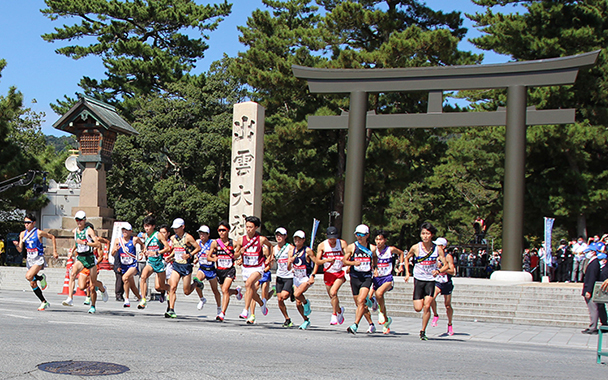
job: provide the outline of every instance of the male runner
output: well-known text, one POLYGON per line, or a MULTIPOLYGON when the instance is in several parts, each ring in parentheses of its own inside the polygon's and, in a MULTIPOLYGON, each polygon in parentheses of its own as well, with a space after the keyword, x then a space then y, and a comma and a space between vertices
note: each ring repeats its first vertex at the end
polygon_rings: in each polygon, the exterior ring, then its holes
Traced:
POLYGON ((338 292, 340 288, 345 281, 345 274, 343 269, 344 249, 347 245, 345 241, 339 238, 339 233, 337 227, 331 226, 326 229, 327 239, 319 244, 317 250, 317 259, 313 273, 316 273, 319 265, 324 265, 324 280, 329 297, 332 305, 333 313, 330 320, 330 326, 344 323, 344 308, 339 305, 338 292))
POLYGON ((207 258, 213 241, 209 239, 210 233, 210 228, 204 224, 198 229, 199 237, 197 242, 201 248, 197 258, 199 269, 193 279, 196 284, 197 288, 196 290, 199 296, 200 300, 197 306, 197 309, 201 310, 205 304, 206 300, 203 295, 203 291, 204 285, 202 281, 206 279, 208 281, 215 298, 217 309, 217 315, 221 314, 221 295, 218 289, 217 275, 214 261, 208 261, 207 258))
MULTIPOLYGON (((102 290, 102 300, 107 303, 108 295, 106 287, 101 282, 97 280, 97 261, 95 257, 95 249, 98 245, 96 233, 93 228, 87 225, 85 212, 81 210, 75 214, 75 219, 77 226, 74 230, 75 248, 77 256, 72 268, 72 272, 70 280, 74 281, 80 272, 86 267, 89 271, 89 295, 91 298, 91 305, 88 312, 93 315, 96 311, 97 289, 102 290)), ((72 293, 71 289, 68 297, 62 304, 65 306, 73 306, 72 293)))
POLYGON ((217 280, 221 286, 222 292, 222 304, 220 312, 216 318, 217 322, 218 321, 223 323, 231 295, 236 295, 237 300, 242 300, 241 288, 229 289, 236 276, 236 270, 234 266, 235 260, 237 256, 233 247, 233 241, 228 236, 230 227, 227 221, 220 221, 218 228, 219 239, 213 240, 211 244, 207 258, 208 262, 215 262, 216 266, 217 280))
POLYGON ((185 232, 185 224, 184 220, 180 218, 176 218, 171 227, 175 233, 171 238, 174 256, 173 270, 169 282, 170 289, 169 292, 169 302, 168 309, 164 316, 167 318, 176 318, 177 316, 174 310, 176 299, 176 290, 180 280, 183 278, 183 288, 185 296, 191 294, 196 286, 192 286, 192 263, 194 258, 201 248, 193 237, 189 234, 185 232))
POLYGON ((125 223, 121 230, 123 235, 117 238, 112 249, 112 255, 118 254, 120 262, 120 268, 118 269, 122 275, 124 294, 125 295, 123 307, 130 307, 129 293, 130 289, 138 300, 141 297, 135 283, 134 277, 138 272, 138 265, 136 249, 135 245, 138 244, 143 247, 144 243, 137 237, 132 237, 132 227, 129 223, 125 223))
POLYGON ((374 333, 376 329, 371 318, 367 303, 370 302, 367 297, 372 284, 372 279, 373 275, 372 266, 377 259, 375 254, 376 246, 370 244, 369 239, 369 228, 366 224, 361 224, 356 227, 355 232, 357 241, 347 246, 345 250, 344 265, 351 266, 349 273, 350 275, 351 288, 354 300, 357 307, 356 312, 355 322, 347 328, 347 333, 356 334, 361 319, 364 315, 369 324, 368 333, 374 333))
POLYGON ((146 294, 147 296, 147 279, 155 272, 155 289, 162 294, 169 290, 166 280, 166 267, 163 258, 164 254, 170 252, 171 249, 164 234, 155 231, 156 221, 154 217, 150 215, 144 219, 144 229, 146 234, 143 251, 144 256, 148 259, 140 277, 140 287, 142 298, 137 308, 144 309, 147 305, 146 294))
POLYGON ((452 336, 454 334, 452 325, 453 309, 451 303, 451 297, 454 287, 452 280, 452 277, 455 273, 455 267, 452 253, 446 250, 448 244, 446 238, 438 238, 433 243, 438 246, 442 246, 444 248, 445 256, 448 266, 447 271, 436 276, 435 281, 435 292, 433 301, 431 307, 434 314, 431 324, 432 327, 437 327, 438 318, 436 299, 440 294, 444 296, 444 302, 448 319, 447 330, 448 335, 452 336))
POLYGON ((289 299, 293 292, 293 281, 294 277, 293 258, 293 247, 286 241, 287 235, 287 229, 280 227, 275 230, 275 236, 277 243, 273 248, 273 255, 277 263, 276 280, 276 291, 278 302, 278 306, 285 319, 285 321, 282 326, 287 328, 294 326, 290 318, 285 304, 285 300, 289 299))
POLYGON ((306 330, 310 325, 310 321, 308 317, 311 313, 311 301, 305 298, 304 293, 314 284, 316 271, 314 270, 317 259, 313 251, 309 247, 305 246, 305 234, 303 230, 299 230, 294 233, 293 239, 295 243, 291 257, 294 275, 293 280, 295 290, 294 294, 296 301, 296 306, 304 321, 298 328, 306 330))
POLYGON ((53 247, 53 258, 58 259, 55 236, 36 228, 36 217, 32 214, 27 214, 24 219, 25 229, 19 235, 19 241, 13 241, 17 249, 21 254, 25 245, 27 256, 26 261, 27 267, 26 278, 30 283, 32 290, 39 299, 41 303, 37 310, 41 311, 46 310, 50 305, 41 292, 47 288, 46 274, 37 274, 43 270, 46 264, 44 257, 44 247, 41 238, 51 239, 53 247), (40 286, 37 285, 39 280, 40 286))
POLYGON ((414 292, 413 301, 415 312, 423 311, 422 322, 422 329, 420 332, 420 340, 426 341, 428 339, 426 335, 426 330, 431 314, 430 308, 435 294, 435 280, 437 275, 444 273, 448 270, 448 266, 444 256, 443 247, 435 245, 432 240, 438 231, 431 223, 425 222, 420 227, 420 234, 422 241, 412 246, 406 256, 405 260, 406 264, 405 267, 406 271, 405 282, 408 282, 410 276, 408 263, 411 257, 414 259, 414 292), (438 261, 442 264, 442 268, 438 268, 438 261))
MULTIPOLYGON (((386 246, 386 233, 383 231, 379 231, 376 236, 375 240, 376 246, 376 255, 377 259, 374 265, 374 276, 372 281, 375 295, 379 308, 378 315, 379 324, 383 325, 383 333, 386 334, 390 333, 390 327, 393 319, 387 315, 384 294, 392 290, 394 282, 392 274, 393 266, 393 254, 397 253, 399 257, 403 257, 403 251, 395 247, 386 246)), ((398 273, 402 271, 402 267, 399 267, 398 273)))
POLYGON ((268 312, 266 302, 260 298, 256 290, 256 283, 261 279, 266 267, 270 262, 270 253, 272 248, 271 244, 266 237, 261 236, 256 230, 261 226, 261 222, 259 218, 255 216, 250 216, 245 218, 246 235, 239 238, 235 244, 235 252, 242 256, 243 262, 242 274, 246 289, 245 298, 245 308, 239 317, 247 319, 247 324, 255 324, 255 305, 256 302, 262 306, 262 311, 265 316, 268 312), (254 299, 255 303, 251 303, 254 299))

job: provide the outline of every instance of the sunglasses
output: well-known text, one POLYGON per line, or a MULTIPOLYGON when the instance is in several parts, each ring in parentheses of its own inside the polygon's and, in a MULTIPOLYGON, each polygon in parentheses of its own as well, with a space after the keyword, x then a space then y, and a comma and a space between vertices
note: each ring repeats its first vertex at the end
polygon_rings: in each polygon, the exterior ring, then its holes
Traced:
POLYGON ((356 233, 355 235, 358 237, 363 237, 367 236, 367 234, 361 233, 356 233))
POLYGON ((221 232, 226 232, 229 230, 227 229, 219 229, 216 231, 221 232))
POLYGON ((76 218, 75 219, 78 223, 78 221, 82 221, 86 219, 82 218, 84 219, 76 218))
POLYGON ((34 222, 30 221, 25 221, 22 223, 26 224, 30 224, 34 222))

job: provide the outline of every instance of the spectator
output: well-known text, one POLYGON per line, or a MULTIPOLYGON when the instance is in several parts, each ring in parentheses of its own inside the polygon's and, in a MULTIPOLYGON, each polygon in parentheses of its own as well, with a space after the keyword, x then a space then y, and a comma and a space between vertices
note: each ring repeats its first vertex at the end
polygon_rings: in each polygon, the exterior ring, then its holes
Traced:
POLYGON ((5 265, 6 260, 5 255, 5 244, 2 236, 0 234, 0 265, 5 265))
POLYGON ((523 256, 523 260, 522 264, 523 266, 523 270, 526 272, 531 273, 532 269, 531 268, 531 259, 529 249, 525 249, 523 256))
POLYGON ((459 276, 462 277, 468 277, 467 271, 466 267, 468 266, 468 255, 464 249, 463 250, 461 254, 460 254, 458 262, 459 264, 459 276))
POLYGON ((587 247, 582 236, 579 236, 576 242, 572 244, 572 251, 574 255, 573 262, 571 278, 571 282, 582 282, 584 273, 583 268, 583 260, 585 259, 585 255, 584 251, 587 247))
POLYGON ((539 281, 540 279, 540 275, 538 265, 539 267, 539 261, 538 252, 536 248, 535 248, 531 250, 530 255, 530 262, 531 272, 533 276, 533 280, 535 281, 539 281))
POLYGON ((568 274, 569 274, 569 270, 572 266, 572 252, 570 246, 566 240, 562 239, 559 246, 556 251, 556 255, 557 271, 556 280, 559 282, 569 282, 570 278, 568 274))
MULTIPOLYGON (((589 262, 584 278, 584 284, 582 294, 584 297, 589 311, 590 321, 589 327, 581 332, 585 334, 598 334, 598 318, 604 326, 607 324, 607 319, 605 305, 593 302, 591 298, 593 293, 593 289, 596 281, 600 281, 601 268, 600 261, 596 255, 599 248, 595 243, 592 243, 583 251, 587 254, 589 262)), ((605 260, 607 256, 603 253, 601 253, 600 259, 605 260)))

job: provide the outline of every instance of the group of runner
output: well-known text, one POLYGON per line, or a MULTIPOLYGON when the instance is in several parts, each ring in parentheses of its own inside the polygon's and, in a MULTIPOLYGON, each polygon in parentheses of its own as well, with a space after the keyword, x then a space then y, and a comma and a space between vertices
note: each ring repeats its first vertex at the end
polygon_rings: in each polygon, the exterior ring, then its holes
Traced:
MULTIPOLYGON (((260 219, 254 216, 246 217, 245 234, 234 241, 228 237, 230 228, 227 222, 220 222, 217 229, 219 239, 210 239, 210 228, 204 224, 198 230, 199 240, 186 232, 184 219, 176 218, 171 225, 172 237, 168 226, 161 226, 157 231, 155 217, 149 216, 144 219, 145 236, 141 239, 132 235, 132 226, 127 223, 123 224, 121 235, 110 249, 112 255, 119 261, 125 292, 124 307, 130 307, 129 295, 133 294, 138 301, 138 309, 147 307, 147 279, 155 273, 155 288, 160 294, 160 303, 168 299, 165 318, 177 318, 175 310, 178 284, 182 281, 184 295, 197 291, 200 301, 196 307, 201 310, 207 301, 203 296, 204 280, 208 283, 214 295, 217 307, 216 321, 224 321, 231 295, 244 300, 245 306, 239 317, 254 325, 256 306, 260 306, 263 315, 267 315, 269 298, 276 292, 279 308, 285 319, 283 327, 292 327, 293 323, 285 304, 286 299, 293 300, 303 321, 298 328, 307 329, 310 325, 311 303, 304 293, 314 284, 316 276, 323 266, 323 278, 332 308, 330 325, 344 324, 344 308, 340 306, 338 294, 348 275, 356 309, 354 322, 347 329, 348 333, 357 334, 361 320, 365 318, 369 325, 367 333, 377 331, 369 310, 378 312, 378 320, 384 334, 389 334, 392 321, 385 302, 385 294, 394 286, 393 269, 397 273, 405 272, 405 283, 410 279, 410 261, 413 265, 414 287, 413 303, 416 312, 423 311, 420 339, 427 340, 426 329, 433 309, 434 313, 432 325, 436 327, 438 318, 435 299, 441 293, 444 297, 448 320, 448 334, 453 335, 451 297, 453 286, 451 278, 455 273, 454 260, 443 252, 448 242, 442 238, 434 240, 437 230, 429 223, 422 224, 420 231, 421 241, 411 247, 407 254, 395 247, 386 245, 387 235, 384 231, 378 231, 371 245, 369 226, 362 224, 355 228, 356 241, 350 245, 340 238, 338 228, 331 226, 326 230, 326 239, 319 244, 316 253, 305 244, 306 234, 300 229, 293 234, 293 243, 289 244, 287 230, 281 226, 275 230, 276 246, 257 232, 261 224, 260 219), (138 272, 136 245, 143 247, 141 251, 147 262, 140 275, 140 294, 133 278, 138 272), (231 287, 236 277, 236 265, 242 266, 244 289, 231 287), (271 269, 276 262, 276 285, 271 289, 271 269), (198 262, 198 271, 193 272, 198 262)), ((73 306, 73 289, 77 278, 79 288, 89 292, 85 304, 90 304, 89 313, 96 313, 96 293, 101 290, 103 302, 108 300, 107 288, 97 279, 97 259, 94 251, 109 241, 97 236, 83 211, 78 211, 75 216, 77 226, 74 230, 76 260, 70 274, 69 295, 62 305, 73 306)), ((29 214, 24 218, 25 228, 15 244, 20 252, 24 246, 27 251, 27 278, 34 292, 42 302, 38 310, 44 310, 50 306, 41 293, 46 287, 46 276, 38 274, 45 266, 41 237, 51 239, 53 246, 53 256, 57 258, 55 236, 35 228, 36 218, 29 214)))

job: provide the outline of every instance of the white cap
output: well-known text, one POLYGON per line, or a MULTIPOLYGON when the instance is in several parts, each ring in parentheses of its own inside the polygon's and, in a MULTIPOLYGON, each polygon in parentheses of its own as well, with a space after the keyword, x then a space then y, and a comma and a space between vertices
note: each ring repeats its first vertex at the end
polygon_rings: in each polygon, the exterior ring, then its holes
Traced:
POLYGON ((86 213, 83 211, 81 210, 77 212, 74 217, 76 218, 74 219, 86 219, 86 213))
POLYGON ((174 229, 185 226, 185 223, 183 219, 181 218, 175 218, 173 222, 171 228, 174 229))
POLYGON ((280 227, 275 230, 275 235, 278 234, 282 234, 280 235, 286 236, 287 234, 287 230, 285 228, 281 227, 280 227))
POLYGON ((127 230, 132 231, 132 226, 129 224, 131 223, 125 222, 122 227, 121 229, 123 229, 127 230))
POLYGON ((305 232, 301 230, 299 230, 294 233, 293 237, 298 237, 304 239, 305 239, 305 232))
POLYGON ((369 235, 369 228, 368 226, 364 224, 361 224, 357 226, 354 233, 356 234, 358 233, 367 235, 368 233, 369 235))
POLYGON ((205 225, 201 225, 197 231, 198 232, 208 233, 208 234, 210 233, 210 229, 209 227, 205 225))
POLYGON ((438 238, 433 242, 435 245, 442 246, 446 247, 447 245, 447 240, 445 238, 441 237, 439 238, 438 238))

